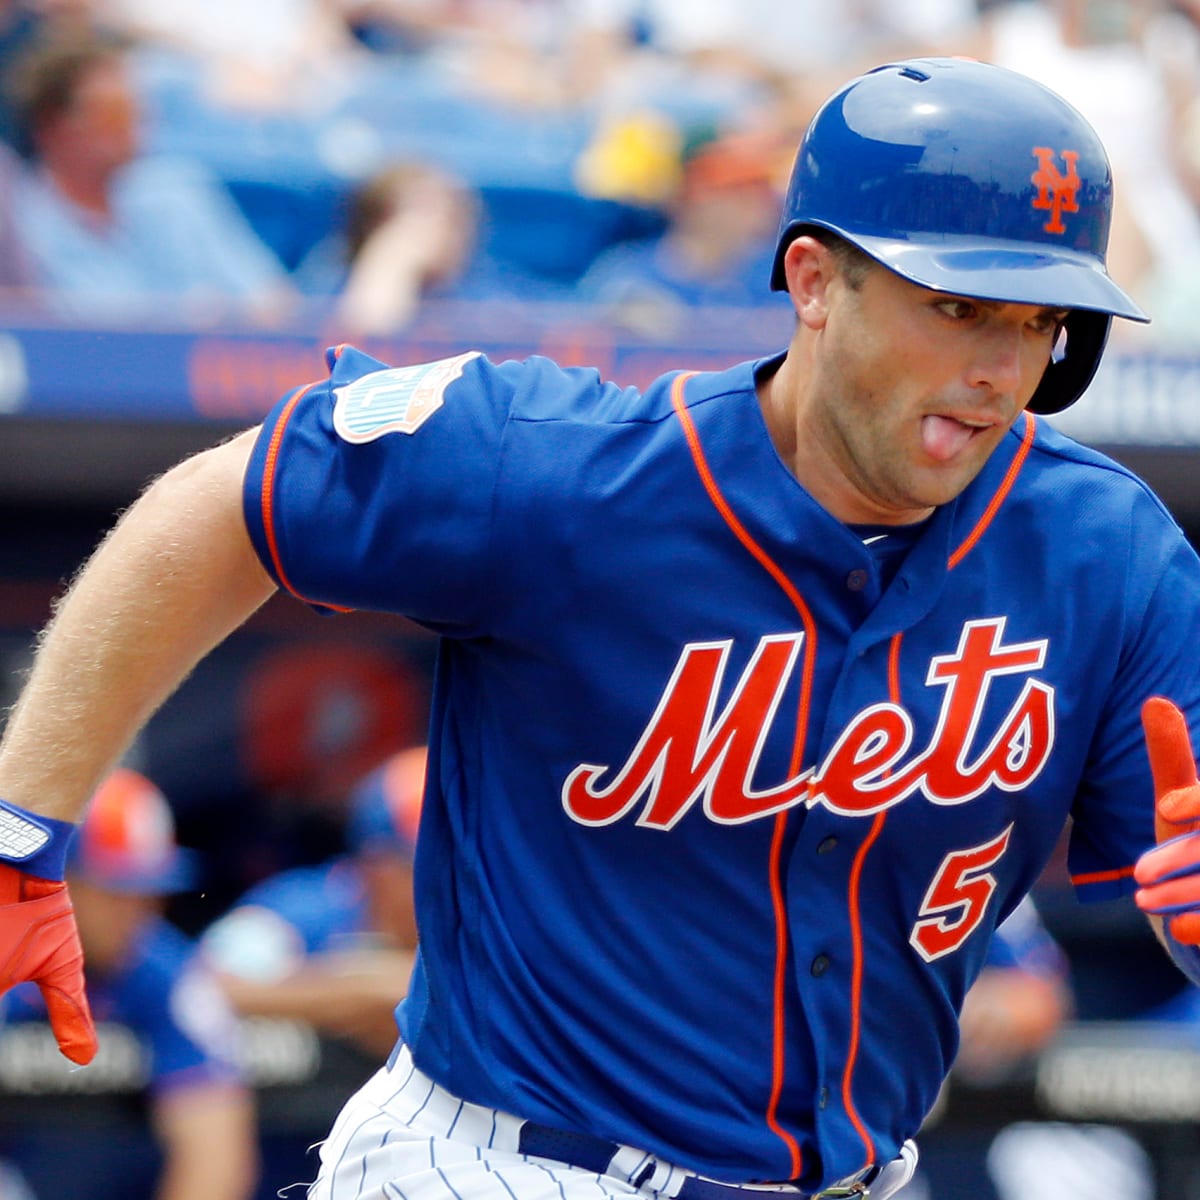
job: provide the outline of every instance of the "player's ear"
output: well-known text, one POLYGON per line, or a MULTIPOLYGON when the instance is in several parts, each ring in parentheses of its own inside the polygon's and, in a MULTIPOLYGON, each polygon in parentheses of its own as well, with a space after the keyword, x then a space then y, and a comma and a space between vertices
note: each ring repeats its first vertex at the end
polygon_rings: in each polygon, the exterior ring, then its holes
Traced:
POLYGON ((783 259, 783 265, 788 291, 798 318, 803 325, 817 330, 824 325, 828 312, 828 294, 830 284, 837 274, 838 266, 835 256, 829 248, 811 236, 801 236, 794 239, 788 246, 783 259))

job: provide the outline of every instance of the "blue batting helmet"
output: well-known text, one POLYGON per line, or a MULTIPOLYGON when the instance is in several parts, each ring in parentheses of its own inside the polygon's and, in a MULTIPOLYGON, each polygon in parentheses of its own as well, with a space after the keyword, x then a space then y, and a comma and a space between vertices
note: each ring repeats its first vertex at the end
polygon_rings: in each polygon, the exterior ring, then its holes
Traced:
POLYGON ((789 243, 811 226, 838 234, 903 277, 923 287, 969 297, 1068 308, 1065 351, 1050 364, 1028 407, 1039 414, 1061 411, 1081 396, 1098 367, 1113 315, 1146 322, 1144 311, 1108 276, 1105 259, 1111 217, 1112 181, 1108 158, 1094 130, 1074 108, 1042 84, 1005 68, 965 59, 927 58, 884 65, 849 82, 824 103, 810 124, 798 152, 784 204, 771 288, 785 290, 784 256, 789 243))

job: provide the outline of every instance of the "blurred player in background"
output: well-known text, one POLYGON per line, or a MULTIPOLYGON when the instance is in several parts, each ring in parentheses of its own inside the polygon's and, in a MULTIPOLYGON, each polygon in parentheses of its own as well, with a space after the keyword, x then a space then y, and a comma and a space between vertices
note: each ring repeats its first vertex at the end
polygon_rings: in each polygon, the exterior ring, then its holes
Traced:
POLYGON ((245 1016, 273 1016, 305 1021, 321 1031, 350 1041, 374 1057, 388 1052, 395 1041, 394 1007, 405 993, 417 943, 413 896, 412 865, 426 764, 424 746, 403 750, 362 780, 350 796, 346 835, 347 853, 322 864, 291 868, 252 888, 202 936, 201 947, 206 961, 215 969, 238 1012, 245 1016))
POLYGON ((961 1041, 953 1069, 959 1078, 981 1086, 1002 1077, 1017 1064, 1028 1061, 1049 1043, 1072 1012, 1071 986, 1066 956, 1044 926, 1032 900, 1027 898, 997 929, 984 970, 967 994, 960 1017, 961 1041))
MULTIPOLYGON (((175 843, 173 815, 163 794, 141 774, 121 767, 112 773, 95 795, 76 841, 69 872, 81 939, 87 958, 87 990, 96 1019, 125 1027, 137 1037, 146 1054, 149 1119, 163 1159, 152 1193, 154 1200, 242 1200, 254 1194, 257 1176, 256 1117, 252 1098, 236 1065, 236 1019, 216 981, 196 955, 194 944, 162 916, 167 895, 192 888, 196 879, 196 861, 175 843)), ((71 1158, 70 1130, 55 1130, 53 1143, 39 1137, 25 1159, 19 1142, 12 1149, 34 1186, 50 1171, 57 1197, 67 1200, 62 1161, 71 1158)), ((9 1021, 45 1020, 45 1009, 35 988, 24 987, 9 993, 9 1021)), ((112 1195, 134 1200, 139 1176, 131 1161, 119 1162, 112 1195)), ((80 1200, 94 1200, 104 1178, 79 1167, 72 1173, 80 1200)))

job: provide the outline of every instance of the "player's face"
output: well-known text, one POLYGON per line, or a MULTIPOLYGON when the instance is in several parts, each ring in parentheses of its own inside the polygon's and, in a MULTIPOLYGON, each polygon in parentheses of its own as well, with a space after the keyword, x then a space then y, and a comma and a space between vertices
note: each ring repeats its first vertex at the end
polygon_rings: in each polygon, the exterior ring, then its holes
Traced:
POLYGON ((88 963, 100 970, 110 970, 124 958, 139 930, 162 907, 159 897, 115 892, 96 886, 80 876, 73 874, 69 880, 80 937, 88 963))
POLYGON ((64 153, 68 150, 88 163, 109 172, 129 163, 138 154, 138 116, 135 92, 127 69, 123 63, 115 59, 96 62, 79 82, 72 105, 60 122, 59 134, 64 144, 64 153))
POLYGON ((412 864, 407 858, 392 854, 363 854, 358 861, 365 886, 369 917, 373 931, 381 935, 392 948, 415 950, 417 945, 417 932, 413 898, 412 864))
POLYGON ((1048 363, 1064 312, 1032 305, 983 301, 926 290, 881 267, 870 269, 856 288, 839 269, 824 293, 824 309, 808 321, 815 332, 806 379, 797 396, 797 475, 832 512, 844 521, 885 523, 917 520, 959 494, 974 477, 1028 403, 1048 363))

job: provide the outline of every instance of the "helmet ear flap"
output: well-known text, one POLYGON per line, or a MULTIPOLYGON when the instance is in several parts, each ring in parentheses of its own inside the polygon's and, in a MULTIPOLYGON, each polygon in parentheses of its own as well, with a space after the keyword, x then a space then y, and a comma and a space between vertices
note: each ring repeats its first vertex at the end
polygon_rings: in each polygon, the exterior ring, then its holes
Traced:
POLYGON ((1080 397, 1091 381, 1098 367, 1113 319, 1110 314, 1087 310, 1072 310, 1063 322, 1067 345, 1062 357, 1048 366, 1027 408, 1035 414, 1047 415, 1063 411, 1080 397))

